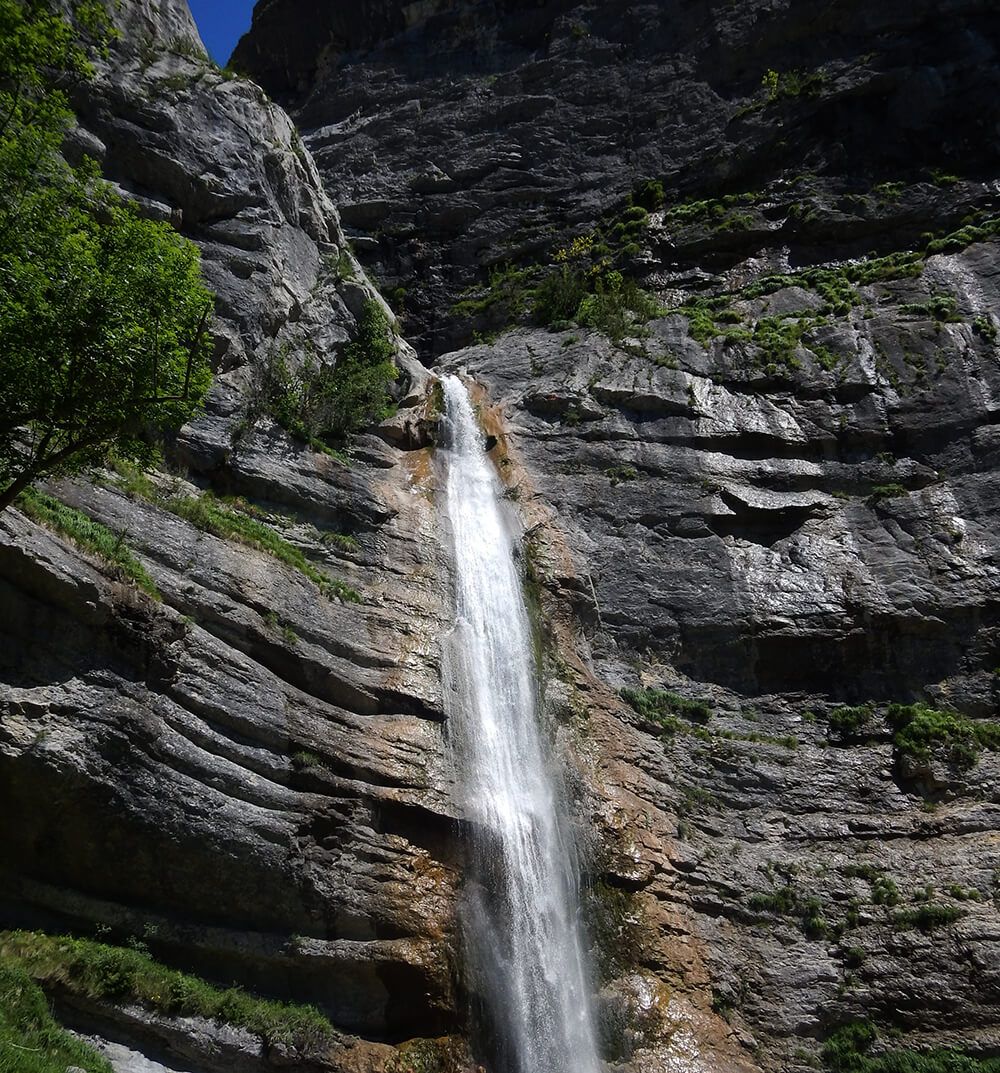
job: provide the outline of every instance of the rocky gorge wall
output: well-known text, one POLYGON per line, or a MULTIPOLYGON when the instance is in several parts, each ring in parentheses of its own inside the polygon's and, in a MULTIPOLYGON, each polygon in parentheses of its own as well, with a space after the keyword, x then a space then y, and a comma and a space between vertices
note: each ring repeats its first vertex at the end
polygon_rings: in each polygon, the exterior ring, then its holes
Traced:
POLYGON ((4 924, 140 937, 170 964, 321 1006, 344 1036, 323 1054, 301 1055, 146 1012, 75 1007, 83 1026, 193 1071, 281 1065, 345 1071, 469 1068, 462 1051, 466 1004, 453 916, 462 862, 443 719, 438 640, 448 621, 448 562, 438 536, 433 455, 434 391, 427 372, 404 342, 398 416, 357 440, 349 465, 303 447, 267 418, 247 420, 257 367, 270 352, 336 354, 374 291, 351 250, 375 271, 424 363, 473 378, 495 460, 526 527, 525 566, 544 638, 546 715, 559 743, 585 846, 606 1055, 618 1071, 815 1069, 830 1032, 858 1019, 903 1031, 895 1046, 998 1053, 998 754, 990 747, 908 753, 885 717, 888 703, 925 701, 989 728, 996 711, 997 546, 993 434, 997 372, 996 14, 988 4, 673 4, 471 3, 320 5, 291 0, 263 2, 233 61, 290 109, 300 129, 251 82, 208 64, 184 2, 124 4, 122 46, 80 100, 75 148, 98 155, 109 179, 199 243, 217 306, 217 381, 205 415, 183 431, 151 494, 111 473, 52 489, 118 533, 150 572, 163 601, 149 602, 65 540, 13 511, 1 518, 3 716, 0 720, 0 885, 4 924), (614 232, 623 223, 617 263, 657 297, 655 314, 619 333, 519 316, 518 270, 567 263, 614 232), (264 552, 204 532, 163 504, 208 490, 241 496, 273 530, 339 583, 331 595, 264 552), (622 208, 644 179, 665 187, 629 225, 622 208), (418 1060, 396 1043, 449 1034, 418 1060), (639 687, 661 708, 625 703, 619 689, 639 687))

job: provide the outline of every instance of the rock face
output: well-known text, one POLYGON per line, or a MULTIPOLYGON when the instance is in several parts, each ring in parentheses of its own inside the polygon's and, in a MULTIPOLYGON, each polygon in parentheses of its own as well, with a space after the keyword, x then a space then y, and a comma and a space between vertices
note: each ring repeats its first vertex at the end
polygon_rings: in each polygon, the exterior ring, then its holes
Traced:
MULTIPOLYGON (((165 497, 214 490, 244 496, 294 546, 360 601, 323 595, 311 580, 261 551, 215 537, 114 483, 66 483, 52 490, 117 532, 145 563, 164 599, 158 604, 106 575, 106 567, 12 509, 0 521, 2 717, 0 721, 0 881, 5 924, 69 928, 91 935, 96 924, 146 941, 159 956, 227 985, 232 981, 322 1007, 343 1030, 386 1041, 446 1033, 457 1025, 452 940, 456 864, 437 657, 446 569, 436 535, 426 450, 405 450, 425 377, 403 342, 400 412, 378 435, 359 438, 351 465, 303 448, 265 418, 247 426, 244 415, 259 361, 277 347, 291 359, 304 345, 327 357, 352 336, 361 306, 378 297, 345 247, 337 216, 291 123, 249 80, 229 78, 208 62, 185 3, 124 4, 121 43, 75 104, 81 121, 68 150, 98 156, 108 177, 152 215, 169 220, 201 246, 208 283, 217 294, 217 377, 205 416, 183 431, 174 454, 190 479, 160 476, 165 497)), ((389 1049, 372 1045, 365 1068, 381 1068, 389 1049)), ((322 1068, 356 1068, 357 1056, 335 1062, 322 1068)))
MULTIPOLYGON (((504 473, 529 525, 529 558, 550 632, 549 707, 579 776, 579 807, 594 829, 595 915, 630 952, 605 969, 607 1016, 632 988, 668 984, 675 1056, 689 1030, 717 1069, 753 1053, 763 1069, 808 1069, 833 1028, 864 1017, 905 1030, 913 1047, 953 1045, 993 1054, 997 1039, 996 754, 986 749, 960 763, 947 748, 914 758, 885 719, 888 703, 922 701, 984 721, 995 714, 997 562, 992 431, 997 384, 996 10, 989 4, 502 4, 365 5, 347 22, 291 0, 262 4, 233 61, 256 73, 298 120, 360 255, 392 289, 425 358, 480 383, 504 473), (441 356, 442 351, 518 322, 546 265, 590 268, 642 179, 663 184, 611 256, 656 297, 662 312, 607 335, 559 323, 552 332, 522 324, 492 343, 441 356), (705 702, 656 722, 626 708, 614 690, 647 685, 705 702), (849 733, 836 708, 869 702, 874 706, 849 733)), ((630 1028, 634 1067, 659 1069, 665 1052, 630 1028)))
POLYGON ((274 0, 257 6, 253 27, 232 58, 291 109, 332 191, 361 256, 397 294, 410 334, 437 354, 461 341, 468 331, 448 310, 474 278, 508 262, 519 264, 618 205, 640 179, 660 178, 681 197, 756 189, 785 168, 880 181, 901 178, 925 166, 993 175, 996 120, 998 15, 986 0, 878 4, 754 0, 736 5, 693 4, 680 0, 617 4, 496 0, 320 5, 299 0, 274 0), (782 93, 770 108, 751 108, 767 71, 821 75, 801 94, 782 93))
MULTIPOLYGON (((96 82, 80 91, 70 153, 91 152, 121 189, 200 244, 217 307, 217 380, 205 415, 182 431, 150 497, 109 475, 53 486, 60 497, 124 536, 163 596, 151 602, 66 541, 13 510, 0 517, 0 905, 4 922, 144 939, 162 958, 217 980, 318 1004, 344 1033, 342 1045, 301 1069, 405 1073, 393 1043, 467 1029, 454 915, 463 869, 441 698, 438 640, 448 621, 448 562, 436 519, 431 378, 402 341, 399 414, 357 440, 350 465, 308 449, 250 410, 260 366, 273 355, 334 357, 374 293, 344 237, 388 285, 423 359, 474 381, 493 455, 526 524, 525 565, 543 636, 545 715, 559 745, 583 838, 606 1056, 616 1073, 802 1071, 817 1067, 823 1039, 858 1018, 904 1030, 906 1045, 995 1054, 1000 1044, 999 756, 991 749, 998 660, 997 415, 997 13, 988 2, 640 4, 262 1, 233 61, 291 109, 303 132, 253 83, 208 63, 185 3, 130 0, 120 11, 125 37, 96 82), (644 317, 587 326, 532 324, 530 289, 548 265, 584 266, 645 178, 664 184, 610 256, 656 298, 644 317), (329 597, 291 564, 201 530, 163 504, 205 489, 243 497, 263 521, 338 583, 329 597), (917 752, 904 747, 886 705, 921 701, 968 716, 917 752), (658 714, 618 693, 639 686, 666 691, 658 714), (516 322, 490 344, 452 348, 516 322), (487 288, 488 268, 514 266, 487 288)), ((66 1019, 109 1040, 124 1070, 139 1051, 166 1067, 266 1069, 295 1061, 217 1026, 175 1023, 142 1010, 72 1009, 66 1019)))

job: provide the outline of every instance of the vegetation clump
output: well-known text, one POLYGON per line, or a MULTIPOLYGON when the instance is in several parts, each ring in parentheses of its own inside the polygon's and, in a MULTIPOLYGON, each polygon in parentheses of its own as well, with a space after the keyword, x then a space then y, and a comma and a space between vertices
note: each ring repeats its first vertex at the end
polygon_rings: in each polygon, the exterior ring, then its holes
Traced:
POLYGON ((754 894, 748 901, 749 908, 756 912, 765 912, 780 916, 796 919, 805 935, 810 938, 822 938, 828 934, 829 927, 824 915, 822 901, 815 896, 803 897, 801 893, 792 883, 772 892, 754 894))
POLYGON ((254 409, 267 413, 291 434, 319 451, 329 453, 334 444, 342 445, 355 433, 390 416, 394 409, 390 389, 399 376, 394 360, 396 352, 387 315, 379 302, 372 299, 366 302, 358 322, 356 337, 342 349, 334 366, 319 363, 310 355, 297 370, 289 366, 286 353, 273 354, 261 370, 258 400, 254 409))
POLYGON ((893 914, 892 921, 896 927, 903 930, 916 928, 924 932, 930 932, 953 923, 965 915, 965 910, 955 906, 934 902, 903 909, 893 914))
POLYGON ((942 753, 959 766, 969 768, 975 765, 982 750, 1000 751, 1000 721, 973 720, 954 712, 936 710, 924 704, 917 703, 908 705, 896 704, 890 705, 887 712, 888 721, 895 731, 893 739, 898 755, 918 760, 926 760, 936 753, 942 753))
MULTIPOLYGON (((266 1044, 283 1043, 303 1050, 319 1047, 334 1041, 335 1032, 328 1020, 313 1007, 264 1000, 237 988, 220 989, 199 978, 157 964, 143 949, 110 946, 96 941, 24 931, 0 932, 0 964, 17 967, 38 983, 59 987, 87 999, 135 1003, 170 1016, 196 1016, 243 1028, 261 1036, 266 1044)), ((105 1066, 91 1065, 93 1073, 105 1073, 105 1066)))
POLYGON ((88 1073, 113 1073, 110 1064, 92 1049, 58 1026, 53 1018, 41 989, 15 960, 0 957, 0 1070, 4 1073, 65 1073, 69 1067, 76 1067, 88 1073))
POLYGON ((109 564, 120 577, 130 581, 155 599, 160 599, 160 595, 152 578, 138 559, 132 554, 121 534, 116 534, 105 526, 48 494, 34 488, 25 488, 16 501, 18 509, 31 519, 67 537, 80 548, 97 556, 109 564))
POLYGON ((452 308, 452 313, 471 318, 485 316, 507 326, 525 318, 555 330, 575 324, 601 332, 618 344, 624 339, 643 335, 645 322, 663 313, 654 296, 640 286, 627 272, 632 259, 640 252, 640 241, 649 224, 649 213, 661 207, 665 198, 662 181, 646 179, 628 196, 622 209, 589 232, 578 235, 566 245, 552 250, 545 260, 522 266, 508 264, 492 268, 487 287, 473 287, 452 308))
POLYGON ((831 730, 842 738, 850 738, 857 734, 861 728, 870 722, 875 714, 874 705, 869 704, 858 706, 841 706, 833 710, 828 717, 828 724, 831 730))
POLYGON ((678 716, 694 722, 705 723, 711 718, 712 710, 706 702, 684 698, 674 693, 652 688, 626 688, 621 691, 622 697, 642 716, 651 722, 658 723, 670 732, 675 732, 678 727, 678 716))
POLYGON ((874 1055, 870 1053, 879 1040, 879 1033, 871 1022, 861 1022, 843 1026, 831 1034, 822 1048, 822 1062, 831 1073, 1000 1073, 1000 1057, 975 1057, 950 1049, 915 1051, 903 1049, 882 1050, 874 1055))

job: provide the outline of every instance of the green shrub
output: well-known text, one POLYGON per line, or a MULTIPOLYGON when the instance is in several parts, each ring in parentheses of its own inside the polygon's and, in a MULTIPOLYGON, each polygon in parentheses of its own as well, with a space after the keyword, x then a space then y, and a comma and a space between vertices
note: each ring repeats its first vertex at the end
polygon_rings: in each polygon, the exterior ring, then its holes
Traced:
POLYGON ((535 320, 541 325, 549 325, 572 320, 589 291, 587 277, 583 270, 563 264, 561 267, 547 273, 534 291, 532 313, 535 320))
POLYGON ((388 319, 380 303, 373 299, 365 302, 354 339, 342 348, 333 367, 308 358, 296 372, 290 368, 283 353, 271 354, 260 375, 260 407, 291 434, 318 449, 344 443, 355 433, 390 416, 394 409, 389 389, 399 375, 394 363, 395 346, 391 338, 388 319))
POLYGON ((829 728, 842 737, 851 737, 857 734, 860 729, 874 717, 874 706, 869 704, 860 706, 841 706, 832 711, 828 718, 829 728))
POLYGON ((81 549, 96 555, 110 565, 118 576, 131 582, 157 600, 161 598, 153 580, 144 567, 128 548, 121 534, 116 534, 102 524, 48 494, 33 488, 28 488, 21 493, 16 502, 18 509, 33 520, 67 537, 81 549))
POLYGON ((891 878, 879 875, 872 880, 872 889, 871 894, 873 904, 891 907, 896 906, 900 900, 900 893, 897 885, 891 878))
POLYGON ((993 319, 989 314, 978 314, 972 321, 973 332, 988 342, 995 344, 998 338, 998 330, 996 324, 993 319))
POLYGON ((577 323, 601 332, 616 342, 630 334, 635 334, 645 322, 661 313, 661 308, 652 296, 641 288, 634 280, 625 278, 620 272, 612 271, 594 278, 593 291, 582 298, 574 316, 577 323))
POLYGON ((111 1065, 92 1049, 59 1027, 53 1019, 43 993, 15 959, 0 956, 0 1073, 66 1073, 67 1067, 76 1066, 90 1073, 111 1073, 111 1065))
POLYGON ((910 705, 891 704, 886 715, 895 732, 893 740, 898 754, 923 761, 936 752, 943 752, 954 762, 963 767, 973 767, 982 750, 1000 751, 1000 721, 975 721, 953 712, 940 711, 919 703, 910 705))
POLYGON ((663 183, 659 180, 645 180, 636 187, 631 196, 632 203, 650 212, 654 212, 662 207, 665 201, 665 193, 663 183))
MULTIPOLYGON (((327 1019, 314 1008, 261 999, 236 988, 221 990, 201 979, 164 967, 140 949, 116 947, 88 940, 30 932, 0 932, 0 956, 7 965, 17 965, 35 981, 54 984, 84 998, 122 1003, 133 1002, 173 1017, 197 1016, 244 1028, 261 1036, 268 1045, 279 1042, 303 1049, 319 1047, 334 1041, 335 1033, 327 1019)), ((105 1067, 96 1065, 91 1069, 105 1073, 105 1067)))
POLYGON ((643 717, 653 722, 668 720, 673 716, 680 716, 691 721, 703 723, 708 721, 713 713, 707 702, 688 699, 674 693, 652 688, 626 689, 621 691, 622 697, 643 717))

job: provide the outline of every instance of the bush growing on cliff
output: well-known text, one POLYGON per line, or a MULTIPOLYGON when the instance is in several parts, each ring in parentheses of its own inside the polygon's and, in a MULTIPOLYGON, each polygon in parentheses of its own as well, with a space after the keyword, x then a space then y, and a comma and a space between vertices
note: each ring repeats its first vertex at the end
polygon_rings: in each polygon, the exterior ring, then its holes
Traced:
POLYGON ((390 416, 394 410, 390 390, 398 375, 388 319, 380 303, 372 299, 365 303, 354 339, 343 348, 333 366, 321 364, 309 357, 298 370, 291 369, 283 352, 273 355, 261 371, 261 407, 291 434, 320 450, 343 443, 353 434, 390 416))
POLYGON ((209 385, 209 342, 205 331, 213 300, 201 282, 198 248, 162 224, 144 220, 102 181, 92 160, 71 168, 59 153, 72 119, 67 90, 92 74, 86 54, 111 38, 104 5, 83 0, 75 3, 76 26, 63 16, 54 0, 0 0, 0 185, 4 192, 0 223, 0 510, 8 505, 38 476, 100 461, 112 447, 123 457, 143 458, 149 454, 150 432, 178 427, 198 409, 209 385))
POLYGON ((973 767, 982 750, 1000 751, 1000 721, 975 721, 953 712, 940 711, 918 703, 910 705, 891 704, 886 715, 895 732, 893 740, 898 754, 923 761, 936 752, 943 753, 960 767, 973 767))

